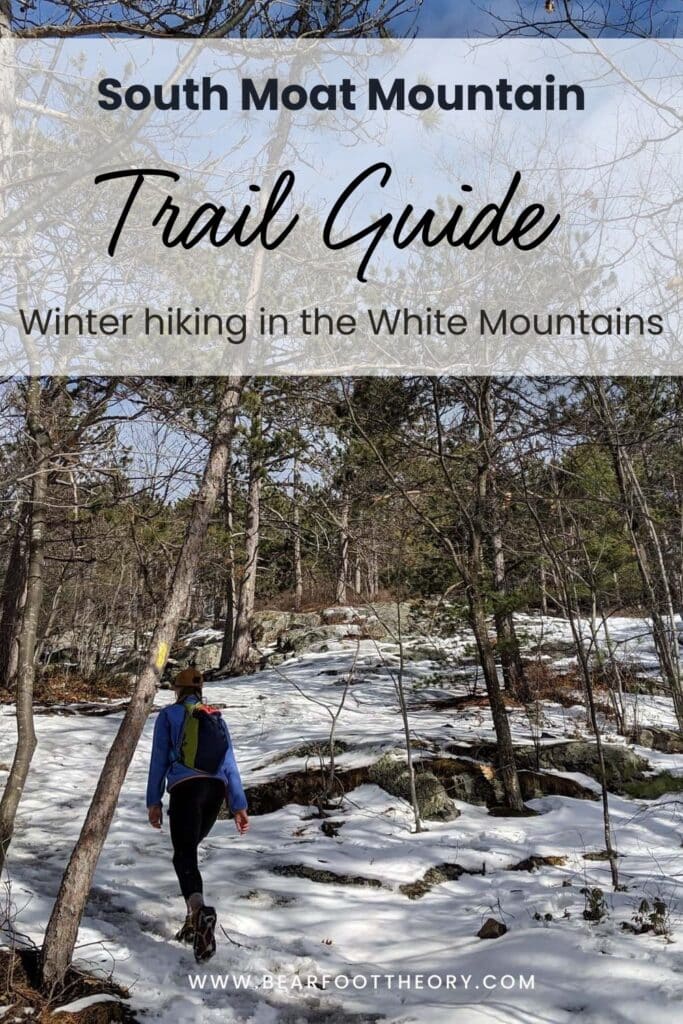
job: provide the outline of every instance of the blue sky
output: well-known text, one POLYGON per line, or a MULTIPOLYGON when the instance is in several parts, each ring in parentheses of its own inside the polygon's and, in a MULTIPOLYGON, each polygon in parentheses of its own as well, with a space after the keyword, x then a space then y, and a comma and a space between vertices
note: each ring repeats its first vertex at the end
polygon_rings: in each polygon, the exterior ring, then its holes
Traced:
MULTIPOLYGON (((521 8, 528 19, 548 20, 550 24, 553 19, 544 12, 545 0, 424 0, 423 6, 418 17, 418 31, 421 36, 447 37, 466 36, 473 34, 491 34, 492 20, 486 10, 493 10, 500 17, 513 14, 521 8)), ((671 36, 678 35, 679 13, 681 9, 680 0, 662 0, 653 4, 648 0, 609 0, 609 10, 611 18, 617 24, 623 21, 622 14, 624 7, 635 7, 636 21, 644 30, 653 7, 657 8, 653 21, 660 33, 671 36)), ((597 16, 608 0, 584 0, 582 6, 587 10, 593 9, 597 16)), ((615 31, 604 33, 608 35, 622 35, 615 31)), ((556 7, 560 9, 562 0, 557 0, 556 7)))
MULTIPOLYGON (((491 35, 495 30, 495 22, 487 11, 495 11, 496 15, 503 18, 521 10, 528 19, 537 19, 550 27, 557 17, 545 13, 545 0, 424 0, 416 19, 418 32, 422 37, 459 37, 482 34, 491 35)), ((650 18, 659 35, 676 36, 680 34, 680 22, 681 0, 572 0, 573 6, 597 17, 607 7, 611 20, 617 25, 622 24, 624 8, 633 12, 635 24, 647 32, 650 18)), ((14 5, 15 14, 21 19, 20 10, 25 10, 32 21, 62 20, 65 15, 65 7, 50 0, 37 0, 25 9, 15 0, 14 5)), ((116 17, 121 8, 115 0, 111 4, 102 3, 89 5, 103 17, 116 17)), ((414 17, 395 24, 395 29, 408 31, 414 17)), ((623 35, 621 31, 607 31, 605 35, 623 35)), ((556 6, 560 11, 563 0, 556 0, 556 6)), ((174 5, 170 3, 165 6, 170 11, 174 5)), ((280 0, 273 0, 274 7, 280 0)))

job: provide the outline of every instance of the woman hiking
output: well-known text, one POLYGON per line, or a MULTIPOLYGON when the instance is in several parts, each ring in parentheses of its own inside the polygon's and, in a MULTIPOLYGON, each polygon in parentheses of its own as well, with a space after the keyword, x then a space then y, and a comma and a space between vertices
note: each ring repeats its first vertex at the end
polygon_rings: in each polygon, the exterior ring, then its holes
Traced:
POLYGON ((147 790, 148 819, 151 826, 160 830, 162 822, 162 799, 165 782, 170 795, 169 806, 170 833, 173 849, 173 863, 187 908, 187 917, 175 938, 192 944, 196 961, 209 960, 215 952, 216 910, 204 902, 202 878, 198 866, 198 845, 211 831, 226 797, 239 834, 244 834, 249 827, 247 804, 228 729, 219 711, 202 703, 203 676, 194 667, 178 673, 174 682, 176 702, 160 710, 155 724, 147 790))

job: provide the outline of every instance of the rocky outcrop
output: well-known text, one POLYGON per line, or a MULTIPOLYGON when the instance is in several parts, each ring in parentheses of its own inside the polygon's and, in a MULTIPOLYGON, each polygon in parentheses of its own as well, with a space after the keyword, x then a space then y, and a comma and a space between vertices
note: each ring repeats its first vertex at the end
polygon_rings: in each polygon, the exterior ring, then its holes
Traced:
POLYGON ((661 752, 666 753, 678 754, 683 753, 683 737, 680 733, 675 731, 652 727, 647 727, 639 730, 634 738, 635 742, 642 746, 661 752))
POLYGON ((269 646, 277 643, 280 636, 288 630, 293 629, 313 629, 321 624, 321 616, 314 612, 301 613, 272 610, 263 610, 254 613, 251 620, 251 633, 253 642, 259 646, 269 646))
MULTIPOLYGON (((573 740, 564 742, 541 744, 537 748, 531 745, 514 747, 517 767, 531 772, 547 769, 553 769, 566 772, 581 772, 600 782, 600 774, 596 744, 587 740, 573 740)), ((605 762, 607 787, 617 793, 624 792, 625 784, 643 779, 649 768, 649 763, 629 747, 603 743, 603 754, 605 762)), ((483 742, 470 746, 462 744, 449 744, 448 753, 470 757, 495 764, 496 754, 496 744, 483 742)))
MULTIPOLYGON (((338 805, 340 797, 363 784, 374 783, 393 795, 410 802, 410 788, 406 762, 393 754, 387 754, 374 764, 350 768, 340 766, 336 769, 334 786, 330 788, 328 774, 316 769, 289 772, 276 778, 247 788, 247 797, 252 814, 272 813, 291 803, 315 807, 320 811, 327 807, 338 805)), ((452 820, 460 814, 452 801, 457 800, 494 809, 504 806, 504 791, 496 771, 491 765, 449 757, 437 757, 424 760, 417 770, 416 780, 418 803, 422 817, 426 820, 452 820)), ((597 799, 597 794, 573 780, 542 772, 521 771, 520 782, 525 800, 553 794, 591 800, 597 799)))
MULTIPOLYGON (((422 769, 415 772, 415 786, 417 802, 421 818, 425 820, 449 821, 459 817, 459 812, 448 795, 443 785, 431 771, 422 769)), ((369 781, 376 783, 387 792, 411 803, 410 777, 407 763, 387 753, 369 771, 369 781)))

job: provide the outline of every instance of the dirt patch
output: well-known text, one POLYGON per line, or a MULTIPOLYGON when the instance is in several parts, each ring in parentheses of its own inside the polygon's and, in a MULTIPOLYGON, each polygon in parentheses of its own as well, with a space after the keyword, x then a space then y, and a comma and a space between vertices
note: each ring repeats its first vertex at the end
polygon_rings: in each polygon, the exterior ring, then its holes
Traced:
MULTIPOLYGON (((34 693, 34 704, 49 707, 53 705, 86 704, 92 705, 101 700, 124 700, 130 697, 134 685, 131 676, 111 676, 94 679, 86 679, 73 672, 44 672, 37 678, 34 693)), ((15 693, 3 688, 0 691, 0 704, 14 704, 16 697, 15 693)))
POLYGON ((529 872, 537 870, 542 867, 547 866, 557 867, 565 865, 567 860, 566 856, 552 855, 547 856, 537 855, 532 855, 517 863, 509 866, 506 870, 515 871, 524 871, 529 872))
POLYGON ((40 989, 38 978, 38 951, 34 949, 0 950, 0 997, 6 1009, 2 1015, 3 1024, 25 1024, 28 1020, 41 1024, 112 1024, 117 1021, 126 1024, 135 1024, 137 1019, 128 1005, 120 1000, 128 999, 128 992, 107 978, 99 978, 72 968, 68 971, 63 988, 58 995, 48 998, 40 989), (55 1012, 58 1008, 82 999, 103 996, 110 998, 92 1004, 76 1012, 55 1012))
POLYGON ((380 880, 358 875, 338 874, 325 869, 321 869, 303 864, 292 864, 290 865, 274 865, 269 869, 276 874, 288 877, 296 877, 324 884, 333 884, 349 886, 375 888, 386 888, 380 880))
POLYGON ((480 872, 469 871, 455 863, 442 863, 428 869, 421 878, 413 882, 401 884, 398 890, 412 900, 420 899, 434 887, 448 881, 456 881, 464 874, 484 874, 480 872))

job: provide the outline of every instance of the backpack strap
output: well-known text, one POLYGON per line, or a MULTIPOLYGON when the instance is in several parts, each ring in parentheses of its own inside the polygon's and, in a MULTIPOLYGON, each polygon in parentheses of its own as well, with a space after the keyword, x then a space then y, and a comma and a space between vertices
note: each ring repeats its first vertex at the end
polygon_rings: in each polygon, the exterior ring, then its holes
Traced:
POLYGON ((172 751, 173 756, 171 764, 182 763, 182 749, 185 738, 185 735, 188 722, 188 717, 192 717, 194 708, 197 702, 188 697, 182 704, 184 715, 177 746, 172 751))

